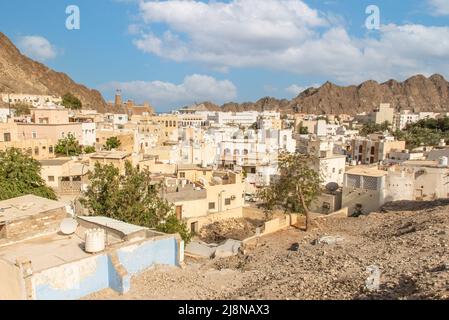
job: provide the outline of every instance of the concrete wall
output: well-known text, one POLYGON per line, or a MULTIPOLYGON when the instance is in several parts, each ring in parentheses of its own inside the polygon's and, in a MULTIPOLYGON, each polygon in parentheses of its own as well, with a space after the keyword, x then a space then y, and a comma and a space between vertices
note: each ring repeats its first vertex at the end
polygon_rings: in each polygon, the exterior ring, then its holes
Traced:
POLYGON ((112 248, 107 252, 77 261, 41 271, 32 275, 32 284, 33 298, 39 300, 65 300, 77 299, 109 287, 120 293, 126 293, 130 288, 130 279, 132 275, 143 271, 155 265, 178 265, 181 259, 178 240, 177 236, 168 235, 163 237, 152 238, 122 247, 112 248))
POLYGON ((0 300, 20 300, 25 298, 24 284, 22 275, 19 268, 11 263, 7 261, 0 259, 0 300))
POLYGON ((385 202, 384 190, 380 191, 371 190, 363 189, 359 189, 343 187, 342 207, 347 207, 350 215, 354 214, 356 210, 356 205, 361 203, 363 214, 367 214, 378 211, 385 202))
POLYGON ((213 213, 206 215, 208 216, 201 217, 197 217, 189 218, 185 220, 188 226, 190 227, 190 224, 196 222, 198 223, 198 230, 199 230, 203 227, 218 221, 226 220, 236 218, 234 219, 242 218, 243 216, 243 207, 238 207, 240 208, 237 208, 221 212, 213 213))
POLYGON ((101 254, 78 261, 49 269, 33 274, 32 279, 32 285, 34 294, 33 298, 37 300, 59 300, 78 299, 84 296, 109 287, 109 270, 110 266, 107 254, 101 254))

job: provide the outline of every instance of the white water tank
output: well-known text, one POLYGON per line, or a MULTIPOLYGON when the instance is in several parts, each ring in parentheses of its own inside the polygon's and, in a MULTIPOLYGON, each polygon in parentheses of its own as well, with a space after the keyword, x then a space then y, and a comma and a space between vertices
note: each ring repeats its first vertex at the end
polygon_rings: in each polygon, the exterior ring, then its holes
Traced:
POLYGON ((103 251, 105 248, 105 230, 103 229, 90 229, 85 232, 85 251, 89 253, 97 253, 103 251))
POLYGON ((449 161, 448 157, 444 156, 442 157, 440 157, 439 160, 439 165, 442 166, 447 166, 449 165, 449 161))

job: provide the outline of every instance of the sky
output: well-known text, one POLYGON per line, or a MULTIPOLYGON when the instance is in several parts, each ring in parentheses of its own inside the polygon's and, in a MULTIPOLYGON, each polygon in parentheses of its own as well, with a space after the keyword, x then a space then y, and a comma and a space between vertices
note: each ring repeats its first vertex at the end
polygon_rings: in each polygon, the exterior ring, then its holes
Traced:
POLYGON ((23 53, 58 71, 65 72, 75 81, 100 90, 107 100, 112 100, 116 89, 122 89, 123 99, 132 99, 139 103, 147 100, 160 112, 174 109, 197 102, 210 101, 217 103, 255 101, 263 97, 292 98, 308 87, 317 87, 328 81, 341 85, 357 84, 370 79, 382 82, 391 79, 403 80, 415 74, 431 75, 438 72, 449 79, 449 0, 240 0, 60 0, 2 0, 0 4, 0 31, 6 34, 23 53), (75 5, 79 10, 79 29, 67 29, 66 20, 71 21, 73 11, 66 13, 67 6, 75 5))

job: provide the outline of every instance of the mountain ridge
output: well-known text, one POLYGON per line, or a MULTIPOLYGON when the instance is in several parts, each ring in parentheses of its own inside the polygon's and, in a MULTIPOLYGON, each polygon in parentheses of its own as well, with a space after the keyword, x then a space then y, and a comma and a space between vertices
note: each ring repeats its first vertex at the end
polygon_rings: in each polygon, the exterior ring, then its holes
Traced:
POLYGON ((318 88, 309 88, 298 94, 298 96, 290 100, 286 99, 278 99, 271 97, 265 97, 254 102, 235 103, 231 102, 219 106, 210 102, 206 102, 207 109, 215 111, 242 111, 255 110, 259 111, 268 110, 277 110, 290 113, 297 112, 320 114, 348 114, 353 115, 363 112, 368 112, 378 107, 380 103, 389 103, 398 111, 403 110, 449 112, 449 83, 441 74, 434 74, 429 77, 419 74, 411 77, 401 82, 391 79, 381 83, 374 80, 367 80, 358 85, 340 86, 328 81, 318 88))
POLYGON ((21 53, 20 51, 4 33, 0 32, 0 92, 5 93, 16 93, 63 96, 65 93, 70 92, 79 98, 83 104, 83 109, 94 109, 104 113, 108 108, 107 104, 99 91, 87 88, 85 85, 79 84, 74 81, 65 73, 52 70, 40 62, 35 61, 21 53))

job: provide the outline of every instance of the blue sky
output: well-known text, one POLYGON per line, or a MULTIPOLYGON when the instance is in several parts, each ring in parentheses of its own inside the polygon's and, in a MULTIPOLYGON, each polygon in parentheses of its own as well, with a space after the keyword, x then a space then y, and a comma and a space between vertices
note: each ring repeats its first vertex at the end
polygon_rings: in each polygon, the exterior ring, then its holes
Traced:
POLYGON ((448 77, 449 53, 449 1, 443 0, 374 1, 356 0, 256 0, 200 1, 66 0, 5 0, 0 3, 0 28, 22 51, 52 68, 67 73, 76 81, 100 90, 108 101, 112 99, 115 88, 121 88, 125 97, 141 102, 146 99, 160 112, 195 102, 209 100, 219 103, 230 101, 253 101, 265 96, 292 98, 305 88, 320 85, 328 80, 342 85, 355 84, 370 79, 385 81, 391 78, 402 80, 416 73, 428 75, 439 72, 448 77), (65 10, 68 5, 77 5, 80 10, 81 30, 67 30, 64 25, 67 17, 65 10), (380 29, 368 30, 365 25, 367 5, 376 4, 380 11, 380 29))

